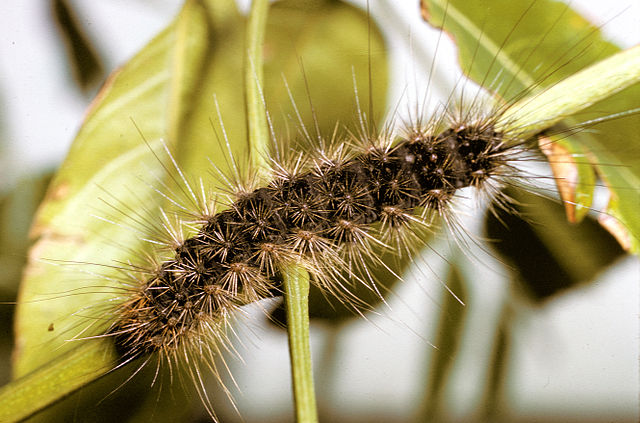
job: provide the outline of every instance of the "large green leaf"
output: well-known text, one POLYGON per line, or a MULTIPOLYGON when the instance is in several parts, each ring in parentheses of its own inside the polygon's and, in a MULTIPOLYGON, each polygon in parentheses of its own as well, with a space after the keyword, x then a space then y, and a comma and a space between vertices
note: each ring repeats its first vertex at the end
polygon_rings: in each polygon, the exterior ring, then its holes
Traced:
MULTIPOLYGON (((71 314, 100 298, 99 294, 74 295, 79 287, 91 293, 107 281, 82 272, 83 267, 70 265, 54 266, 40 258, 86 263, 103 263, 105 257, 126 262, 130 253, 124 246, 136 246, 138 236, 130 231, 96 218, 95 214, 103 214, 109 209, 100 204, 102 198, 125 211, 124 206, 153 209, 160 201, 152 195, 150 174, 162 178, 161 163, 151 152, 166 143, 183 166, 196 173, 204 174, 208 169, 206 158, 215 146, 207 118, 215 114, 209 93, 217 93, 219 100, 237 108, 243 107, 237 98, 237 88, 231 83, 242 60, 233 53, 242 47, 242 30, 230 30, 244 25, 242 18, 219 1, 209 5, 189 1, 174 23, 125 66, 110 77, 94 102, 68 156, 51 184, 47 198, 40 208, 32 229, 32 235, 37 241, 31 251, 25 278, 21 286, 20 303, 17 311, 15 375, 20 376, 51 358, 41 350, 43 344, 53 351, 65 350, 64 340, 73 333, 60 333, 68 327, 71 314), (45 302, 43 295, 53 293, 58 297, 45 302), (54 330, 47 331, 52 323, 54 330)), ((242 139, 243 122, 238 119, 226 122, 229 133, 242 139)), ((233 143, 235 154, 243 158, 245 143, 233 143)))
MULTIPOLYGON (((165 144, 190 180, 202 178, 213 193, 221 191, 223 185, 210 163, 230 174, 231 168, 223 135, 227 135, 234 159, 242 167, 246 167, 248 156, 243 89, 245 18, 239 14, 233 1, 187 1, 174 22, 109 79, 94 101, 66 159, 54 179, 32 227, 34 243, 20 291, 20 302, 16 315, 15 377, 21 376, 73 348, 78 342, 64 342, 80 332, 84 337, 98 332, 110 322, 96 318, 99 312, 108 311, 106 300, 114 296, 100 287, 114 285, 112 278, 124 278, 117 270, 108 267, 139 260, 145 248, 142 233, 133 231, 132 227, 140 228, 142 220, 158 225, 161 221, 160 207, 168 202, 158 191, 179 193, 173 180, 177 175, 164 151, 165 144), (224 129, 219 122, 216 103, 220 108, 224 129)), ((354 116, 352 70, 358 78, 358 92, 368 92, 367 70, 370 59, 376 68, 373 92, 386 93, 386 68, 382 39, 376 31, 372 32, 374 52, 370 57, 365 49, 371 33, 365 12, 339 2, 319 1, 280 2, 271 9, 264 52, 267 77, 263 87, 278 136, 286 136, 286 125, 296 134, 295 123, 282 123, 295 113, 281 76, 285 75, 293 96, 300 105, 303 124, 329 137, 339 116, 354 116), (309 112, 307 86, 313 98, 318 120, 313 121, 309 112), (301 69, 299 59, 304 63, 304 74, 301 69)), ((383 116, 384 99, 383 95, 375 100, 376 116, 383 116)))
MULTIPOLYGON (((388 70, 385 45, 382 35, 375 23, 364 11, 334 1, 298 0, 288 0, 275 3, 270 14, 265 45, 265 66, 264 71, 267 101, 271 113, 276 119, 277 133, 289 131, 295 133, 297 129, 291 119, 277 119, 282 116, 294 117, 293 122, 298 121, 289 103, 283 78, 287 80, 302 116, 311 134, 315 134, 311 103, 316 113, 321 133, 327 136, 332 134, 335 125, 339 123, 353 129, 357 125, 353 76, 356 80, 359 99, 364 112, 369 114, 369 103, 371 99, 373 116, 367 116, 371 123, 382 119, 387 111, 386 101, 388 70), (372 69, 370 83, 368 68, 370 62, 372 69), (301 76, 303 71, 307 76, 308 85, 301 76)), ((305 147, 303 140, 298 137, 297 147, 305 147)))
MULTIPOLYGON (((428 21, 452 34, 458 47, 461 65, 466 74, 476 81, 500 94, 507 101, 512 101, 550 86, 590 64, 619 51, 617 47, 603 39, 599 31, 566 5, 552 1, 517 1, 497 0, 488 5, 481 1, 465 1, 423 0, 423 14, 428 21)), ((575 216, 578 221, 590 205, 594 170, 588 163, 593 160, 597 172, 605 181, 612 193, 613 200, 610 204, 610 213, 620 219, 628 232, 623 235, 633 251, 638 251, 640 235, 640 219, 636 209, 640 198, 640 135, 637 114, 624 119, 616 120, 598 125, 598 132, 583 132, 562 140, 569 151, 584 154, 575 160, 578 169, 577 194, 568 199, 583 207, 575 216)), ((590 119, 636 108, 640 92, 640 87, 635 85, 588 109, 567 121, 566 126, 570 127, 590 119)))

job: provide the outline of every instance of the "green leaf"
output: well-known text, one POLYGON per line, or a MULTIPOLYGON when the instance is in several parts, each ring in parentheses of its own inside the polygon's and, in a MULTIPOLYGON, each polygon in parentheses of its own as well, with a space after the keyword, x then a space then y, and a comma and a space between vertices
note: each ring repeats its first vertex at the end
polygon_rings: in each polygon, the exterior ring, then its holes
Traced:
MULTIPOLYGON (((150 174, 163 179, 162 165, 151 151, 159 151, 165 142, 186 172, 202 175, 210 170, 207 156, 222 166, 225 162, 216 157, 209 117, 216 115, 210 93, 217 93, 219 101, 241 110, 234 87, 228 84, 229 80, 239 79, 235 71, 243 61, 236 53, 243 43, 243 18, 223 7, 223 2, 201 3, 188 1, 174 23, 156 38, 124 67, 113 75, 98 95, 66 159, 53 181, 32 228, 32 234, 37 241, 31 251, 25 278, 21 286, 20 303, 17 311, 15 375, 19 376, 51 359, 38 348, 44 344, 52 351, 61 352, 70 347, 63 341, 75 333, 64 331, 73 319, 70 315, 104 296, 85 292, 99 290, 98 285, 110 283, 105 279, 82 273, 82 267, 69 265, 55 266, 40 259, 85 263, 105 263, 104 257, 125 262, 131 259, 129 248, 136 248, 138 236, 130 230, 96 218, 96 214, 109 218, 101 198, 128 213, 125 207, 154 209, 161 202, 150 184, 156 182, 150 174), (86 290, 82 295, 75 295, 78 288, 86 290), (46 294, 56 295, 56 299, 46 299, 46 294), (56 331, 46 330, 53 323, 56 331)), ((233 144, 234 154, 241 159, 246 153, 243 120, 238 119, 225 122, 228 132, 242 141, 233 144)), ((131 224, 123 216, 111 211, 113 220, 131 224)), ((92 272, 110 273, 93 268, 92 272)))
MULTIPOLYGON (((444 26, 445 30, 452 34, 458 46, 461 65, 466 74, 476 81, 495 91, 509 102, 517 100, 551 86, 581 69, 619 51, 617 47, 603 39, 599 31, 577 13, 561 3, 543 0, 532 3, 528 0, 509 1, 497 0, 488 7, 485 2, 453 0, 423 0, 423 15, 435 26, 444 26), (446 18, 443 22, 445 8, 446 18)), ((610 205, 610 214, 619 217, 628 232, 627 237, 632 251, 638 252, 638 241, 640 237, 640 218, 634 207, 640 200, 640 156, 638 148, 640 144, 640 123, 637 118, 630 117, 599 124, 597 132, 582 132, 566 138, 565 142, 575 151, 586 151, 586 156, 595 163, 596 169, 612 192, 614 199, 610 205)), ((565 123, 568 128, 591 119, 634 109, 640 96, 640 88, 637 84, 577 114, 565 123)), ((591 184, 592 173, 580 171, 578 185, 583 188, 591 184)), ((578 200, 591 197, 582 192, 578 200)), ((584 207, 590 206, 579 202, 584 207)))
POLYGON ((116 358, 116 353, 112 344, 107 342, 103 339, 89 341, 66 354, 63 359, 56 361, 52 366, 44 366, 24 377, 17 380, 12 384, 0 389, 0 421, 7 423, 20 421, 28 417, 62 397, 66 394, 104 375, 111 370, 116 358))
POLYGON ((283 82, 283 78, 292 92, 303 122, 312 136, 316 135, 315 123, 323 137, 330 138, 337 124, 344 125, 353 130, 356 123, 356 101, 353 78, 355 76, 359 100, 365 112, 369 115, 369 100, 372 104, 373 115, 368 117, 370 123, 382 120, 387 110, 388 63, 385 43, 380 31, 363 10, 332 0, 323 1, 311 0, 286 0, 276 2, 270 10, 264 52, 265 93, 269 112, 274 119, 276 136, 282 136, 288 132, 296 136, 291 146, 294 151, 310 148, 307 140, 300 136, 296 114, 288 99, 287 88, 283 82), (372 69, 370 82, 368 72, 369 63, 372 69), (314 112, 318 122, 314 122, 314 112), (369 92, 373 93, 370 99, 369 92))

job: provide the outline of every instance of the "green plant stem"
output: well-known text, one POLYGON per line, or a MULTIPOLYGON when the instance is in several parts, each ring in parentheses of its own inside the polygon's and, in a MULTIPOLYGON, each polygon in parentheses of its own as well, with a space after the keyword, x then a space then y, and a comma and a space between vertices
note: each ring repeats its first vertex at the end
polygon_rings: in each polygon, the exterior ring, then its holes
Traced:
POLYGON ((300 267, 291 266, 282 270, 287 321, 287 326, 291 364, 293 390, 296 413, 296 419, 298 423, 314 423, 318 421, 316 402, 313 381, 312 367, 309 340, 309 313, 308 309, 309 279, 308 273, 300 267))
POLYGON ((263 79, 263 47, 269 4, 268 0, 253 0, 246 34, 247 54, 245 59, 244 72, 247 131, 251 164, 261 175, 266 176, 270 168, 267 160, 270 140, 267 123, 264 99, 262 93, 263 79))
POLYGON ((85 341, 78 347, 61 356, 57 359, 6 385, 0 389, 0 422, 7 423, 21 421, 67 396, 78 389, 106 374, 116 366, 116 353, 111 340, 100 338, 85 341))
POLYGON ((565 118, 636 83, 640 83, 640 46, 636 46, 611 56, 565 79, 543 91, 526 98, 511 106, 499 120, 497 125, 498 129, 508 130, 516 127, 522 139, 536 134, 565 118))

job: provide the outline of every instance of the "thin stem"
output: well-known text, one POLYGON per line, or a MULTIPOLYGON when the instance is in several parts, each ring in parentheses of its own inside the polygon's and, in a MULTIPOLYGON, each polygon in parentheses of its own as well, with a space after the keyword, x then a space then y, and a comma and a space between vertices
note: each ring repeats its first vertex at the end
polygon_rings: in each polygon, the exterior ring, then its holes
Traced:
POLYGON ((244 69, 246 118, 250 157, 253 168, 258 170, 259 174, 266 174, 270 168, 267 158, 269 151, 269 138, 264 97, 262 93, 263 79, 263 47, 269 4, 269 0, 253 0, 246 34, 247 46, 247 54, 244 69))
POLYGON ((83 386, 100 378, 116 367, 117 355, 113 346, 112 340, 100 338, 92 340, 83 341, 81 345, 42 367, 0 388, 0 422, 7 423, 21 421, 67 396, 83 386))
POLYGON ((314 423, 318 421, 316 402, 313 381, 312 367, 309 340, 309 314, 308 310, 309 276, 306 270, 299 267, 291 266, 282 270, 284 289, 284 294, 286 309, 288 334, 291 363, 293 390, 296 413, 296 419, 298 423, 314 423))

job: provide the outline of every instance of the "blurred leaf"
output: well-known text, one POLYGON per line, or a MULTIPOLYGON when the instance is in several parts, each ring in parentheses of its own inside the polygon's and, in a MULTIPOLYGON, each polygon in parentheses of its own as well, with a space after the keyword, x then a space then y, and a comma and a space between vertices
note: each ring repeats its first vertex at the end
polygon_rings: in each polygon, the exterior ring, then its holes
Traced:
MULTIPOLYGON (((231 171, 222 133, 227 133, 234 159, 244 168, 248 156, 242 87, 245 19, 238 14, 234 1, 187 1, 176 20, 121 69, 112 75, 94 101, 65 161, 54 179, 31 230, 35 241, 20 292, 20 303, 16 315, 15 376, 23 375, 69 350, 76 343, 63 341, 86 329, 83 336, 98 332, 108 322, 108 310, 103 320, 82 317, 102 310, 86 308, 92 304, 105 304, 114 294, 99 287, 114 285, 107 278, 126 278, 116 270, 103 267, 138 260, 131 252, 141 255, 143 242, 131 226, 161 224, 158 206, 167 202, 156 190, 166 191, 174 185, 164 166, 172 167, 163 149, 168 146, 183 172, 193 178, 202 177, 215 193, 225 185, 220 181, 211 181, 211 162, 224 172, 231 171), (224 131, 217 117, 216 101, 220 106, 224 131), (47 331, 52 322, 56 330, 47 331)), ((278 112, 290 117, 293 113, 280 74, 285 73, 294 98, 307 101, 308 95, 297 57, 302 54, 306 79, 317 110, 317 124, 322 134, 331 135, 337 117, 353 114, 353 102, 335 102, 352 92, 352 64, 356 73, 366 75, 368 56, 363 50, 369 35, 365 12, 335 1, 281 2, 272 10, 265 48, 266 77, 264 90, 268 104, 282 106, 275 111, 277 132, 284 133, 285 124, 279 123, 278 112), (327 87, 328 74, 332 83, 327 87)), ((375 35, 372 43, 378 50, 370 58, 377 68, 375 92, 386 92, 386 65, 380 36, 375 35)), ((316 127, 310 113, 301 108, 304 125, 309 128, 316 127)), ((360 78, 360 92, 367 92, 367 76, 360 78)), ((381 116, 384 98, 376 99, 377 111, 381 116)))
POLYGON ((535 195, 517 190, 509 190, 505 192, 519 203, 513 206, 518 214, 497 210, 497 216, 489 214, 486 221, 486 231, 489 238, 495 241, 491 245, 507 262, 512 268, 515 277, 523 283, 527 291, 537 301, 543 301, 560 291, 572 287, 580 282, 590 281, 601 271, 624 253, 613 237, 591 218, 587 217, 578 225, 569 224, 564 217, 563 208, 559 203, 535 195))
MULTIPOLYGON (((516 100, 549 86, 581 69, 618 51, 616 46, 604 40, 598 30, 566 5, 548 0, 532 2, 528 0, 495 0, 488 8, 485 2, 477 0, 422 0, 422 14, 433 26, 442 27, 453 36, 458 46, 461 65, 464 72, 477 82, 496 92, 509 102, 516 100), (550 28, 542 33, 539 28, 550 28)), ((564 142, 574 151, 586 151, 586 155, 595 162, 597 170, 611 190, 616 201, 611 203, 611 213, 619 218, 630 233, 632 251, 640 251, 640 215, 636 212, 640 199, 640 120, 633 116, 623 120, 615 120, 598 125, 599 132, 582 132, 566 138, 564 142)), ((636 84, 575 116, 565 124, 569 127, 594 118, 636 108, 640 93, 640 87, 636 84)), ((589 199, 590 195, 585 196, 584 188, 593 186, 589 172, 580 171, 578 185, 583 191, 577 200, 589 199)), ((588 163, 583 156, 582 163, 588 163)))
MULTIPOLYGON (((353 78, 355 74, 360 102, 370 123, 381 120, 387 110, 386 97, 388 81, 388 69, 386 45, 378 27, 363 10, 334 0, 286 0, 277 2, 272 6, 269 16, 264 53, 265 94, 269 111, 276 121, 276 135, 299 132, 297 125, 298 120, 291 105, 283 79, 287 81, 306 127, 311 134, 315 135, 314 117, 311 108, 315 109, 319 131, 326 138, 330 138, 337 124, 346 125, 353 130, 356 122, 356 104, 353 78), (368 70, 369 62, 372 68, 372 80, 369 82, 368 70), (372 102, 373 116, 369 116, 369 101, 372 102), (375 93, 369 99, 369 92, 375 93), (277 119, 284 116, 289 119, 277 119)), ((299 135, 290 146, 295 152, 310 147, 299 135)))
POLYGON ((38 205, 42 200, 52 176, 50 172, 27 176, 18 181, 11 189, 0 196, 0 265, 3 271, 0 277, 0 292, 5 292, 9 295, 15 295, 23 267, 26 261, 26 256, 29 245, 28 232, 38 205))
POLYGON ((104 68, 100 58, 91 44, 88 36, 84 32, 82 27, 74 13, 71 6, 67 0, 52 0, 52 7, 54 18, 64 42, 73 74, 78 84, 83 91, 90 89, 97 83, 101 81, 104 75, 104 68))
POLYGON ((428 381, 417 421, 440 421, 442 414, 446 408, 444 395, 448 378, 454 364, 464 332, 464 323, 467 310, 466 305, 466 284, 460 271, 455 264, 451 262, 446 281, 447 288, 459 296, 460 301, 447 291, 443 291, 444 298, 442 302, 437 332, 434 344, 437 349, 430 354, 429 370, 426 374, 428 381))
POLYGON ((509 307, 507 305, 502 311, 498 325, 496 338, 490 362, 488 368, 488 380, 483 401, 483 410, 482 408, 483 421, 489 421, 491 422, 500 421, 499 417, 503 411, 503 401, 505 393, 505 383, 507 375, 509 355, 509 350, 511 339, 511 325, 513 316, 509 307))
MULTIPOLYGON (((23 268, 26 261, 27 250, 29 245, 28 234, 28 229, 37 206, 44 196, 45 191, 51 177, 50 173, 26 176, 20 180, 6 192, 0 194, 0 267, 3 271, 0 275, 0 303, 14 302, 23 268)), ((0 386, 10 380, 11 348, 13 344, 13 306, 0 305, 0 386)))

